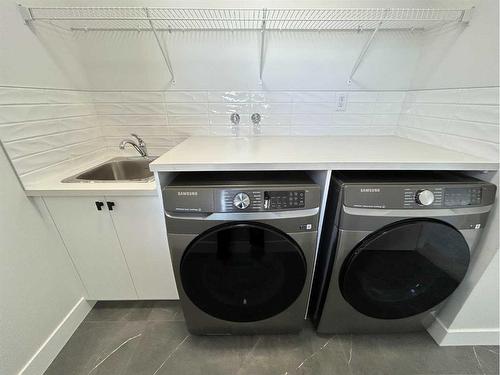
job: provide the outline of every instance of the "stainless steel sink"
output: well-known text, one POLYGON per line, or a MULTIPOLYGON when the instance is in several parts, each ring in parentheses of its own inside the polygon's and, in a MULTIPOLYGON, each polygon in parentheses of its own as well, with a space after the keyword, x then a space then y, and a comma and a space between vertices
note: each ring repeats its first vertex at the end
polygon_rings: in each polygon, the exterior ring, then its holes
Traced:
POLYGON ((86 182, 139 182, 148 182, 154 179, 153 174, 149 169, 149 165, 155 158, 133 157, 117 157, 99 165, 62 180, 63 183, 86 182))

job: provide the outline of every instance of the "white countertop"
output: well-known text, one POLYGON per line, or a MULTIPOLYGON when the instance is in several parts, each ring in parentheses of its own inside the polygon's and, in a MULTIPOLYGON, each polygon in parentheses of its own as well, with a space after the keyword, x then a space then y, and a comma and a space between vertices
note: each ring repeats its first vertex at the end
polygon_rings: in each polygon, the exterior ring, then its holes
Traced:
POLYGON ((62 183, 61 181, 66 178, 89 169, 120 155, 109 153, 105 153, 98 158, 87 161, 62 170, 55 171, 45 174, 37 179, 24 185, 26 195, 31 196, 99 196, 106 195, 110 196, 157 195, 156 184, 154 180, 146 182, 86 182, 62 183))
POLYGON ((165 171, 254 170, 323 170, 362 169, 395 170, 403 169, 410 170, 498 170, 499 162, 395 136, 338 136, 314 137, 192 137, 181 143, 150 164, 151 170, 158 172, 165 171))

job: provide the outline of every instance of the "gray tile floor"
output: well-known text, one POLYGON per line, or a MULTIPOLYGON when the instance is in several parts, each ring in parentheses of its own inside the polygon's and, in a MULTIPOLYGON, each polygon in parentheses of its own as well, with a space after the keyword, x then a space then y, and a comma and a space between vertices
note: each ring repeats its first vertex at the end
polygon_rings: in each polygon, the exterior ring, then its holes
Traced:
POLYGON ((303 374, 320 375, 327 374, 366 375, 459 374, 498 374, 499 348, 486 346, 464 347, 438 347, 427 333, 380 335, 317 335, 309 324, 299 335, 261 336, 229 336, 207 337, 190 335, 186 329, 181 308, 177 302, 166 301, 148 302, 101 302, 96 305, 45 373, 49 375, 109 374, 118 375, 164 375, 168 374, 183 375, 282 375, 303 374))

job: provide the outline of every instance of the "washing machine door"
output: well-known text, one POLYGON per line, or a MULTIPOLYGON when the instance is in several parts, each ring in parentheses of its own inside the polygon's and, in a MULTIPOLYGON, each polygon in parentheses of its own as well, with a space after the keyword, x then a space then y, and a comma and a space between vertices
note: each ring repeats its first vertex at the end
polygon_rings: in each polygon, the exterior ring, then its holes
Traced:
POLYGON ((277 315, 291 305, 301 293, 305 283, 307 270, 306 260, 300 248, 292 238, 278 229, 259 223, 238 222, 214 227, 193 240, 185 251, 180 264, 180 272, 183 289, 192 303, 211 316, 228 321, 239 322, 248 322, 262 320, 277 315))
POLYGON ((344 261, 339 277, 339 286, 344 299, 353 307, 366 316, 383 319, 397 319, 412 316, 429 310, 447 298, 457 287, 464 277, 469 264, 470 254, 468 245, 461 233, 452 226, 441 221, 430 219, 411 219, 397 222, 382 228, 368 236, 355 247, 344 261))

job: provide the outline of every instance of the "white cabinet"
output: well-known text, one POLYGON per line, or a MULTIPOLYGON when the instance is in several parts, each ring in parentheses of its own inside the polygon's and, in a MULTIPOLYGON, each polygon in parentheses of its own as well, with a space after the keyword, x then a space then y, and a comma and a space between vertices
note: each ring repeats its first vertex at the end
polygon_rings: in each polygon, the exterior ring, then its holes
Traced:
POLYGON ((84 284, 87 289, 89 299, 100 300, 165 299, 178 299, 159 199, 155 197, 131 197, 44 197, 46 204, 84 284))
POLYGON ((159 197, 106 197, 107 202, 111 201, 115 203, 111 216, 134 282, 138 295, 140 299, 177 299, 178 297, 167 240, 167 236, 161 203, 159 197))

